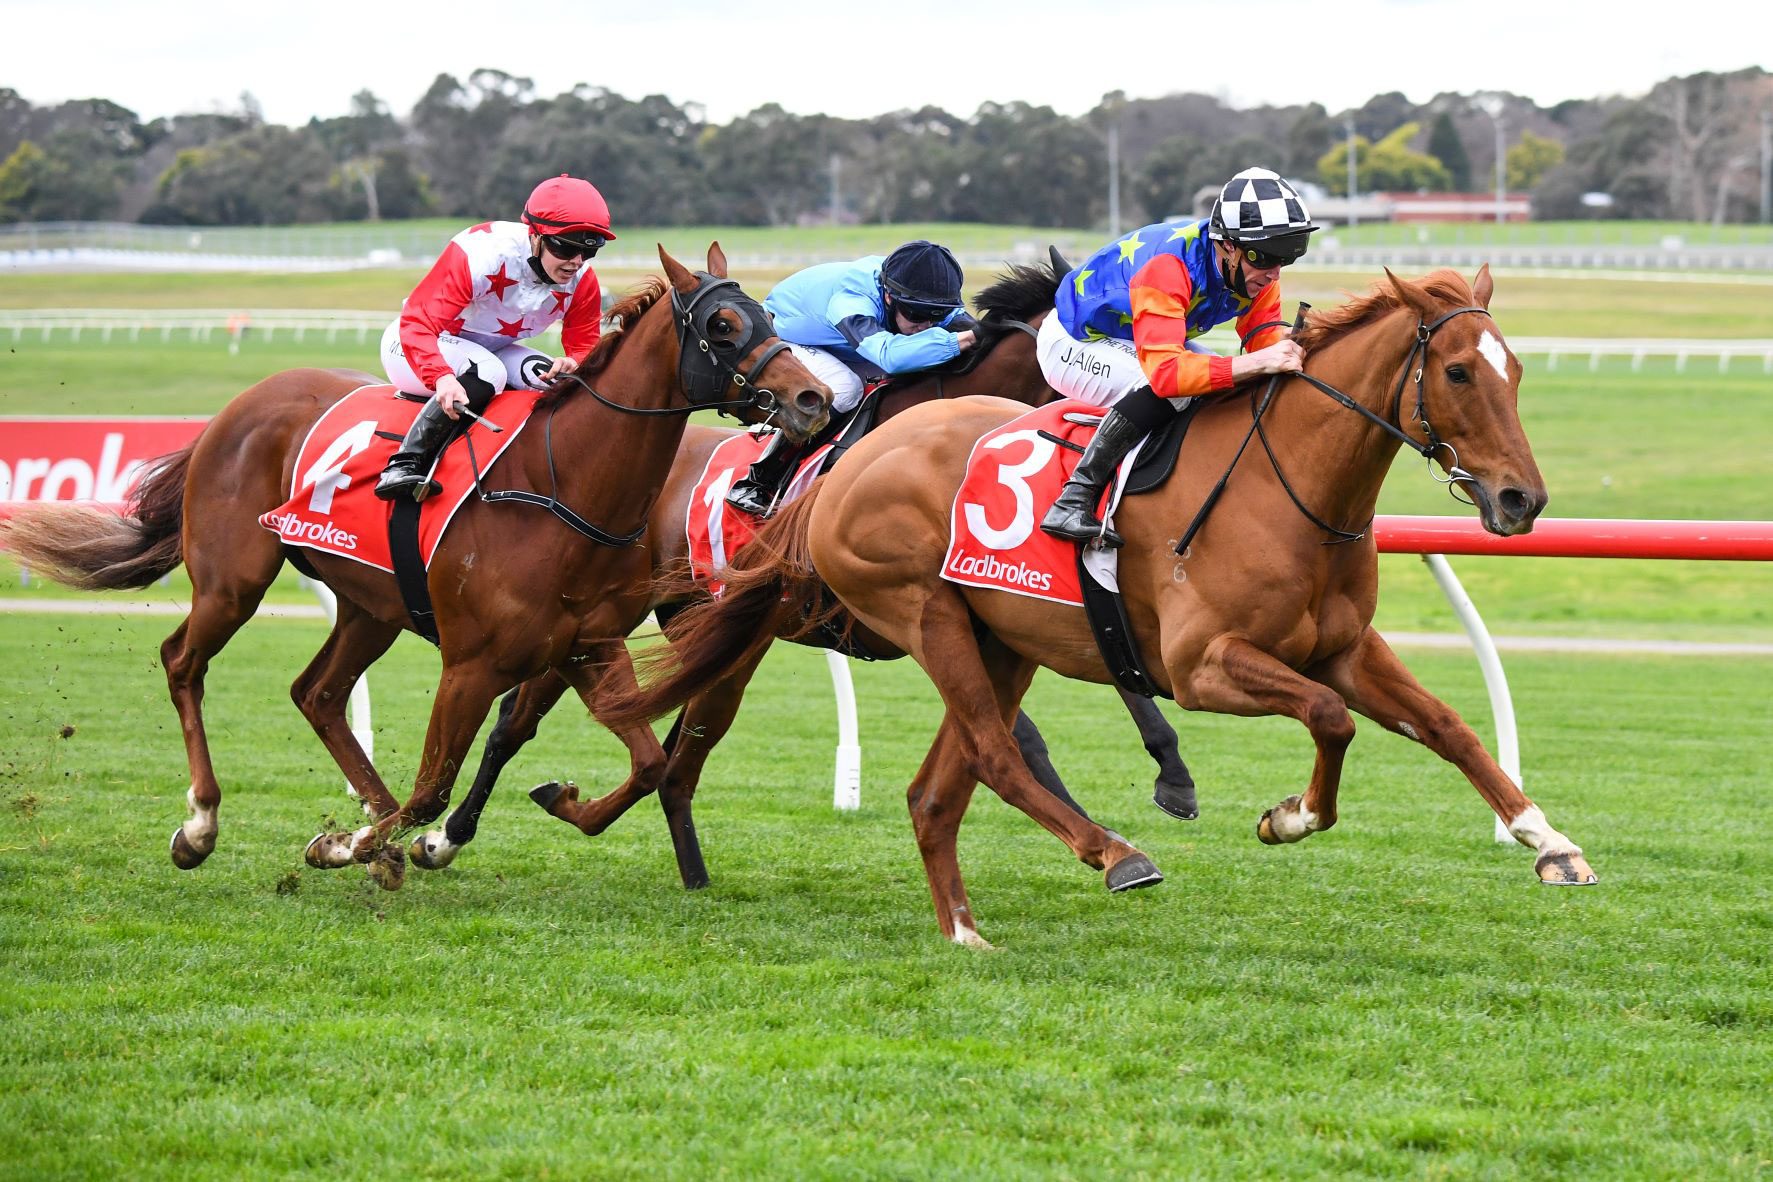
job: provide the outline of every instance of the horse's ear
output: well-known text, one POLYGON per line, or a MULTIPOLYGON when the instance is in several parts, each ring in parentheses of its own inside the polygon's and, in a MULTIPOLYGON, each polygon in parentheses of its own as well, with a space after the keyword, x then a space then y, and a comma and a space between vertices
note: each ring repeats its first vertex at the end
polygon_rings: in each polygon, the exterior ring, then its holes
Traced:
POLYGON ((658 247, 659 256, 667 277, 674 288, 687 294, 693 292, 697 286, 696 278, 684 267, 668 254, 661 243, 658 247))
POLYGON ((726 257, 718 242, 714 241, 710 246, 707 258, 707 269, 710 274, 720 278, 728 278, 728 266, 726 257))
POLYGON ((1386 267, 1384 273, 1392 288, 1402 303, 1414 310, 1424 320, 1432 319, 1437 313, 1435 304, 1425 291, 1415 284, 1399 278, 1386 267))
POLYGON ((1472 289, 1475 303, 1488 310, 1493 292, 1493 281, 1487 263, 1481 265, 1472 285, 1472 289))
POLYGON ((1049 260, 1055 277, 1062 278, 1071 271, 1072 267, 1056 246, 1049 244, 1049 260))

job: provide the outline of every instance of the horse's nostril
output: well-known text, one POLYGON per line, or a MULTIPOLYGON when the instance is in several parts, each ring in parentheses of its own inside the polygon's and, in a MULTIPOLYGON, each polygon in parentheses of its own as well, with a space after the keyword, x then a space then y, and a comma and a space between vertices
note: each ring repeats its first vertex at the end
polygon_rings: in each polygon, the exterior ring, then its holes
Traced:
POLYGON ((1536 511, 1536 501, 1532 496, 1519 488, 1510 487, 1502 490, 1498 498, 1500 507, 1509 520, 1522 520, 1536 511))
POLYGON ((804 389, 795 395, 794 402, 796 407, 803 413, 810 416, 818 413, 825 405, 825 400, 818 392, 810 389, 804 389))

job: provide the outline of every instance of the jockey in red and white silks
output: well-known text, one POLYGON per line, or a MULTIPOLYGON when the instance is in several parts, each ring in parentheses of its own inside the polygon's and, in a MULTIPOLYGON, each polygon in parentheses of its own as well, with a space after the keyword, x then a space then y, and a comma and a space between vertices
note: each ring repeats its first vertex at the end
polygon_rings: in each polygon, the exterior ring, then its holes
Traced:
POLYGON ((591 183, 564 174, 538 184, 525 205, 521 222, 489 221, 458 233, 404 303, 400 317, 384 333, 381 356, 390 379, 401 392, 429 398, 376 485, 377 497, 423 499, 433 487, 426 474, 463 409, 478 415, 496 393, 509 387, 543 388, 549 379, 576 371, 601 338, 601 287, 589 261, 612 235, 606 202, 591 183), (562 322, 563 356, 555 359, 520 342, 562 322))
POLYGON ((556 359, 521 342, 562 322, 562 352, 575 363, 582 360, 600 340, 601 289, 598 277, 587 263, 563 283, 552 282, 532 261, 531 228, 520 222, 498 221, 479 224, 456 234, 430 271, 405 300, 400 317, 385 330, 380 351, 390 381, 405 394, 430 395, 445 374, 460 374, 470 365, 496 390, 511 387, 537 387, 556 359))

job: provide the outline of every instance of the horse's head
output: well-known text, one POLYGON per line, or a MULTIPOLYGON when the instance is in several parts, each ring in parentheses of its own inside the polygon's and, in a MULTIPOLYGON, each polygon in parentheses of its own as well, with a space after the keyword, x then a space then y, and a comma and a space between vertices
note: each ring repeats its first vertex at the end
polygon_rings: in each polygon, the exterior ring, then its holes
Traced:
POLYGON ((679 379, 691 403, 739 408, 737 416, 747 422, 774 421, 793 442, 804 442, 826 425, 830 415, 832 392, 804 367, 775 333, 767 311, 728 277, 726 259, 717 242, 710 246, 706 272, 691 272, 659 246, 660 259, 672 288, 672 306, 680 342, 679 379))
POLYGON ((1397 296, 1418 318, 1417 339, 1393 404, 1401 427, 1437 445, 1434 456, 1457 487, 1468 491, 1487 531, 1504 536, 1529 532, 1549 497, 1518 415, 1518 389, 1523 370, 1487 310, 1494 286, 1486 263, 1474 278, 1468 303, 1449 300, 1426 285, 1400 279, 1387 270, 1385 274, 1397 296))

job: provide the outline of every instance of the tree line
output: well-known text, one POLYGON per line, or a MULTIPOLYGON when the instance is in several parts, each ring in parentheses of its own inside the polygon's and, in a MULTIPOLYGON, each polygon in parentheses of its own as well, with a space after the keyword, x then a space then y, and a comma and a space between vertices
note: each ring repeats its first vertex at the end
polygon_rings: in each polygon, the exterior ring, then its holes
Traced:
POLYGON ((698 106, 654 94, 635 100, 587 83, 552 97, 538 95, 531 80, 492 69, 440 75, 408 114, 399 117, 368 89, 354 96, 347 114, 292 128, 268 123, 249 94, 235 111, 144 120, 103 98, 36 107, 15 91, 0 87, 0 221, 120 220, 159 224, 266 225, 421 217, 513 217, 536 180, 565 171, 594 180, 622 223, 791 225, 835 219, 868 223, 922 221, 1088 226, 1106 219, 1110 140, 1119 149, 1123 223, 1189 213, 1196 192, 1255 162, 1344 194, 1351 146, 1360 191, 1491 189, 1500 120, 1509 190, 1531 193, 1537 218, 1609 217, 1752 222, 1760 217, 1760 123, 1773 104, 1773 74, 1752 69, 1666 79, 1645 95, 1568 101, 1543 109, 1524 96, 1441 94, 1419 105, 1392 91, 1334 116, 1320 104, 1237 109, 1199 93, 1133 100, 1116 91, 1080 118, 1028 103, 988 103, 966 118, 929 105, 858 120, 795 114, 771 103, 721 125, 708 122, 698 106), (1612 204, 1584 203, 1590 193, 1606 193, 1612 204))

